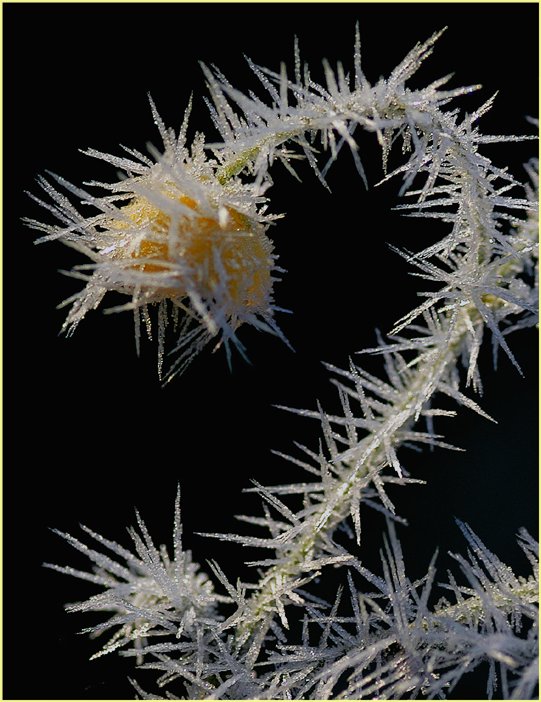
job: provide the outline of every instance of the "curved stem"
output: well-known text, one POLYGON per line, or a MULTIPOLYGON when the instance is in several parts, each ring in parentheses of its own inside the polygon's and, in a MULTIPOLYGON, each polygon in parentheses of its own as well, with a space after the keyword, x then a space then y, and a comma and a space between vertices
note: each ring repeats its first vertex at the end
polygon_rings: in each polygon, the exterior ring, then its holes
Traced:
MULTIPOLYGON (((238 645, 243 646, 257 633, 257 639, 262 639, 276 611, 283 613, 283 602, 293 601, 289 594, 300 584, 301 575, 314 569, 309 565, 323 553, 325 541, 342 521, 355 511, 354 503, 360 499, 360 490, 374 479, 389 463, 388 444, 395 450, 403 441, 402 436, 410 431, 424 409, 429 406, 433 395, 441 388, 441 381, 450 375, 463 353, 468 336, 485 323, 476 304, 470 303, 465 306, 452 308, 437 315, 445 333, 434 336, 433 346, 421 355, 406 385, 379 425, 377 432, 368 434, 333 467, 336 475, 332 489, 325 488, 325 498, 311 513, 304 528, 286 551, 281 551, 281 562, 272 566, 263 574, 255 591, 246 602, 235 636, 238 645)), ((492 188, 486 184, 486 163, 481 158, 473 172, 463 136, 458 128, 417 107, 415 114, 403 104, 395 101, 392 110, 393 127, 398 130, 408 129, 421 134, 421 140, 431 138, 439 150, 442 142, 446 142, 445 149, 431 155, 440 168, 445 159, 463 167, 458 178, 461 202, 467 206, 470 230, 467 235, 468 248, 461 258, 461 270, 456 272, 457 281, 466 272, 470 280, 485 262, 493 258, 494 240, 492 188)), ((224 180, 238 173, 266 149, 300 135, 297 126, 287 133, 282 127, 274 141, 268 136, 257 145, 238 154, 227 164, 220 168, 224 180)), ((506 261, 499 268, 500 284, 509 282, 522 269, 521 265, 511 265, 506 261)), ((504 303, 499 298, 485 295, 482 303, 495 310, 504 303)), ((419 198, 422 203, 435 183, 438 171, 430 177, 419 198)), ((305 121, 304 130, 318 130, 316 122, 305 121)), ((483 414, 473 401, 467 401, 470 407, 483 414)), ((336 120, 345 119, 344 115, 335 115, 336 120)), ((284 613, 281 620, 287 626, 284 613)), ((357 111, 356 120, 362 121, 357 111)))

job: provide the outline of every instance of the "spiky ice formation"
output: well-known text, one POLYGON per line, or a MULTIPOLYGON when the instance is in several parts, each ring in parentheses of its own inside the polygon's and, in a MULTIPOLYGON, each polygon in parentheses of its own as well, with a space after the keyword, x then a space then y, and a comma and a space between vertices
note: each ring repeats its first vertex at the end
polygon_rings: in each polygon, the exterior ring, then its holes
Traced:
POLYGON ((224 345, 229 363, 232 346, 245 355, 244 347, 237 335, 238 328, 245 323, 284 339, 274 319, 273 285, 279 271, 271 242, 266 233, 272 218, 264 214, 264 184, 246 185, 236 178, 220 179, 217 174, 218 163, 207 158, 203 138, 197 138, 189 151, 186 145, 187 114, 179 135, 165 128, 151 100, 152 112, 163 142, 163 154, 153 149, 154 161, 134 150, 127 149, 129 157, 118 157, 91 149, 87 154, 123 170, 126 176, 111 184, 91 182, 92 191, 84 190, 53 174, 55 186, 42 177, 37 180, 51 202, 30 196, 60 219, 61 225, 51 225, 28 219, 27 224, 45 233, 37 242, 57 240, 85 254, 92 263, 74 267, 70 275, 85 282, 85 287, 62 303, 71 306, 62 329, 70 335, 89 311, 98 307, 109 290, 126 295, 130 300, 107 311, 132 310, 134 314, 136 343, 139 350, 141 320, 150 329, 149 307, 157 307, 158 344, 158 369, 161 377, 167 327, 171 325, 177 330, 174 359, 165 377, 166 381, 183 370, 212 339, 224 345), (96 211, 90 216, 82 215, 63 193, 61 188, 96 211), (92 194, 97 188, 107 190, 105 195, 92 194))

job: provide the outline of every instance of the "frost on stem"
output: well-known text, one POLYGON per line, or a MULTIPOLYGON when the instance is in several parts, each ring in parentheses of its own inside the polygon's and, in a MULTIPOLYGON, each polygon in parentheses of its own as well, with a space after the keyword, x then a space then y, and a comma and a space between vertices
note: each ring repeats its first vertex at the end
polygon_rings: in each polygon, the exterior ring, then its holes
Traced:
POLYGON ((469 527, 459 524, 468 543, 468 557, 455 556, 468 586, 460 586, 452 574, 448 573, 449 583, 445 585, 453 602, 443 599, 434 607, 429 606, 436 580, 435 557, 424 577, 414 582, 408 578, 400 544, 393 527, 391 523, 382 554, 382 576, 367 571, 358 561, 351 564, 353 572, 358 571, 368 584, 369 592, 357 589, 352 576, 348 574, 348 591, 339 591, 334 603, 308 604, 302 645, 280 645, 270 660, 281 673, 281 696, 286 689, 295 698, 326 699, 386 699, 447 697, 462 678, 479 666, 487 668, 487 697, 492 698, 498 689, 505 698, 521 699, 535 697, 538 665, 538 545, 524 529, 520 531, 518 542, 531 564, 532 574, 526 578, 516 577, 512 570, 491 553, 469 527), (349 613, 340 604, 341 598, 348 605, 349 613))
POLYGON ((395 511, 384 487, 389 480, 404 484, 410 481, 402 466, 398 451, 413 445, 448 446, 434 430, 434 418, 455 414, 434 405, 437 392, 488 418, 481 406, 464 392, 460 366, 466 367, 466 386, 480 393, 483 387, 477 362, 486 330, 492 334, 495 361, 498 347, 520 368, 505 338, 511 330, 534 324, 538 315, 537 288, 537 194, 531 190, 523 197, 510 196, 509 190, 524 187, 504 168, 499 168, 478 151, 483 144, 520 139, 516 137, 482 135, 476 122, 492 106, 493 98, 462 119, 458 109, 448 109, 449 101, 480 86, 443 90, 447 77, 419 90, 410 90, 405 83, 431 51, 438 35, 415 47, 389 76, 372 85, 363 74, 360 63, 360 43, 357 35, 353 76, 347 76, 340 64, 335 74, 325 66, 325 85, 315 84, 306 66, 303 77, 297 60, 294 83, 288 79, 285 69, 279 74, 252 65, 268 94, 268 102, 241 94, 218 73, 206 72, 216 108, 215 121, 223 136, 223 153, 237 157, 235 163, 260 178, 275 157, 289 158, 281 148, 286 141, 300 148, 323 179, 307 140, 322 139, 333 159, 346 142, 356 157, 358 148, 351 135, 358 126, 376 133, 382 147, 384 170, 392 147, 401 142, 406 162, 385 177, 405 175, 401 192, 416 201, 402 207, 407 214, 439 220, 447 225, 447 233, 424 251, 403 254, 420 271, 420 277, 441 286, 437 291, 422 293, 427 301, 399 320, 388 339, 369 351, 383 355, 386 376, 382 379, 353 364, 348 370, 334 369, 344 415, 328 416, 322 410, 298 412, 321 421, 325 450, 304 450, 305 456, 292 460, 317 479, 297 486, 258 487, 265 504, 265 515, 252 523, 267 529, 269 536, 224 535, 220 538, 274 550, 274 555, 258 563, 267 568, 240 612, 236 639, 241 647, 263 635, 277 616, 286 627, 285 606, 295 602, 295 590, 321 566, 345 558, 331 537, 339 525, 350 515, 359 541, 361 532, 360 505, 376 493, 380 508, 392 515, 395 511), (298 490, 304 497, 302 508, 295 512, 276 495, 289 495, 298 490), (239 123, 230 101, 243 111, 243 121, 239 123), (420 417, 426 421, 426 431, 416 425, 420 417), (271 517, 268 506, 279 514, 271 517), (422 182, 413 190, 417 178, 422 182))
MULTIPOLYGON (((341 696, 350 698, 445 696, 466 672, 482 661, 489 661, 488 695, 493 695, 497 679, 503 696, 534 695, 537 676, 537 561, 533 558, 534 542, 524 533, 520 539, 536 574, 521 582, 463 526, 473 555, 458 560, 469 585, 465 588, 449 580, 453 601, 432 609, 427 605, 435 572, 432 564, 426 579, 413 583, 407 579, 398 541, 391 527, 382 562, 383 576, 373 575, 334 535, 341 528, 361 546, 363 506, 379 509, 390 520, 400 520, 385 488, 390 483, 405 485, 414 482, 402 464, 402 449, 421 446, 453 448, 435 430, 435 420, 456 412, 436 406, 439 394, 490 419, 470 393, 483 391, 478 362, 485 331, 491 333, 495 358, 500 347, 518 369, 518 364, 506 340, 510 332, 537 323, 538 252, 536 164, 529 165, 532 184, 521 197, 508 195, 512 188, 524 187, 504 168, 499 168, 478 151, 483 144, 520 138, 481 135, 476 122, 492 106, 492 99, 464 118, 448 103, 475 88, 444 89, 447 77, 419 90, 410 90, 405 83, 431 51, 438 35, 415 47, 389 76, 372 85, 361 70, 359 37, 357 33, 352 76, 325 65, 325 85, 316 84, 296 54, 294 81, 289 80, 284 66, 279 74, 250 64, 268 94, 267 101, 240 93, 216 70, 205 69, 213 101, 211 111, 224 143, 210 145, 215 160, 208 179, 216 192, 261 192, 273 162, 280 159, 289 169, 297 147, 324 183, 324 173, 313 156, 318 137, 334 159, 346 143, 360 171, 364 174, 353 132, 359 127, 377 135, 386 170, 391 147, 401 142, 405 162, 385 177, 405 176, 401 192, 413 201, 400 206, 407 215, 432 218, 448 225, 445 235, 420 253, 402 252, 421 277, 440 288, 423 294, 423 303, 398 321, 390 336, 368 351, 383 356, 385 374, 382 378, 353 363, 345 370, 331 367, 343 412, 332 416, 322 410, 297 412, 320 421, 323 439, 318 448, 300 447, 303 456, 289 459, 310 475, 298 483, 268 487, 254 483, 263 503, 261 516, 242 516, 244 521, 265 531, 257 535, 215 534, 207 535, 265 549, 265 558, 248 563, 259 572, 253 583, 230 582, 216 563, 211 567, 232 605, 222 619, 209 612, 196 614, 193 628, 182 630, 181 639, 143 645, 144 667, 161 671, 160 685, 182 678, 188 697, 270 699, 341 696), (352 618, 341 618, 338 600, 329 606, 314 593, 314 582, 328 566, 350 568, 370 584, 370 593, 350 582, 352 618), (293 608, 305 615, 302 647, 290 643, 290 613, 293 608), (314 624, 322 633, 316 644, 310 635, 314 624)), ((153 255, 162 252, 157 231, 147 232, 128 256, 130 275, 165 277, 171 262, 153 255)), ((123 224, 115 224, 114 236, 122 236, 122 226, 148 216, 147 192, 138 193, 125 206, 123 224)), ((190 221, 207 215, 189 205, 197 197, 183 185, 176 201, 190 221)), ((232 200, 221 201, 233 223, 237 212, 256 223, 258 213, 232 200)), ((163 193, 151 210, 163 214, 163 193)))
MULTIPOLYGON (((183 551, 180 541, 180 515, 177 497, 175 513, 174 556, 170 559, 164 546, 157 550, 139 516, 140 534, 131 529, 135 554, 85 528, 86 533, 117 558, 95 551, 68 534, 61 534, 71 545, 88 556, 95 566, 92 573, 64 567, 48 566, 102 586, 104 592, 66 608, 72 612, 114 612, 104 623, 85 630, 95 635, 113 628, 117 631, 96 657, 123 648, 124 655, 135 656, 141 669, 160 671, 159 685, 171 699, 184 689, 189 699, 391 699, 447 696, 464 676, 479 666, 488 666, 487 694, 490 699, 500 689, 505 698, 521 699, 534 697, 537 683, 538 657, 538 545, 523 528, 517 540, 532 566, 532 575, 519 578, 486 547, 468 526, 458 523, 469 545, 467 556, 455 555, 466 585, 460 585, 452 574, 448 573, 447 598, 441 598, 435 607, 429 605, 436 580, 435 557, 424 577, 414 582, 408 578, 399 541, 391 521, 381 555, 382 575, 369 572, 355 556, 348 557, 347 595, 341 588, 332 604, 303 592, 296 597, 304 610, 302 641, 293 645, 278 627, 273 628, 274 644, 257 664, 253 650, 239 652, 228 633, 235 625, 235 617, 227 616, 227 605, 244 599, 242 588, 229 585, 217 565, 212 568, 230 596, 217 596, 211 583, 183 551), (225 616, 219 613, 217 603, 225 604, 225 616), (369 588, 355 584, 360 575, 369 588)), ((144 691, 136 681, 131 681, 141 699, 165 699, 144 691)))
POLYGON ((452 225, 452 231, 438 243, 415 255, 415 264, 431 279, 445 285, 404 322, 444 299, 453 306, 474 303, 498 344, 515 362, 498 325, 498 310, 502 300, 533 311, 533 305, 499 282, 500 263, 516 260, 517 254, 502 225, 514 220, 512 212, 530 207, 528 201, 505 194, 519 183, 504 169, 498 168, 478 152, 482 144, 518 140, 515 136, 481 136, 476 122, 492 105, 493 97, 460 121, 458 110, 442 110, 450 101, 481 86, 443 90, 449 75, 420 90, 410 90, 405 83, 430 54, 441 32, 415 47, 388 77, 371 85, 361 69, 359 34, 357 30, 352 76, 339 64, 335 73, 325 62, 325 85, 314 83, 296 48, 295 81, 290 81, 284 64, 279 75, 248 62, 269 96, 267 101, 240 92, 216 69, 204 68, 212 99, 208 106, 223 143, 206 144, 199 134, 189 150, 186 145, 186 119, 178 136, 165 128, 153 104, 153 115, 164 143, 163 155, 152 150, 154 161, 129 148, 124 159, 92 150, 85 152, 124 170, 125 177, 115 184, 89 183, 108 192, 105 196, 94 195, 54 175, 53 180, 97 213, 85 218, 57 188, 43 178, 38 180, 52 202, 37 201, 60 219, 61 225, 53 226, 26 219, 27 223, 45 234, 39 241, 59 240, 87 255, 92 263, 74 268, 70 275, 85 281, 87 287, 64 302, 72 305, 63 329, 72 332, 88 311, 97 307, 108 290, 128 295, 132 300, 113 309, 135 311, 137 345, 141 318, 149 326, 148 305, 158 305, 159 366, 161 371, 166 326, 182 320, 169 377, 182 370, 212 337, 221 339, 229 356, 231 344, 244 352, 235 330, 246 323, 284 338, 275 323, 272 284, 278 270, 266 230, 272 218, 265 214, 264 192, 270 183, 269 168, 278 159, 294 174, 291 159, 305 157, 325 186, 325 172, 346 143, 362 178, 366 179, 354 133, 359 128, 375 133, 383 152, 383 167, 386 172, 391 147, 400 141, 408 161, 386 177, 405 174, 401 193, 418 198, 415 204, 401 206, 415 216, 438 218, 452 225), (314 154, 317 137, 331 157, 321 169, 314 154), (411 185, 418 176, 427 176, 421 189, 412 192, 411 185))
POLYGON ((92 263, 76 266, 68 275, 86 282, 84 289, 63 302, 61 306, 72 304, 62 330, 71 334, 88 312, 98 307, 108 290, 129 296, 130 300, 106 311, 132 310, 135 316, 135 337, 138 351, 141 320, 151 336, 150 307, 158 307, 158 366, 161 377, 167 326, 172 325, 177 331, 177 341, 172 351, 174 359, 166 375, 167 380, 182 371, 210 340, 215 339, 225 347, 229 363, 232 345, 245 356, 244 347, 236 333, 241 324, 249 324, 285 340, 274 319, 273 285, 279 270, 271 242, 266 233, 272 218, 264 214, 264 184, 246 185, 233 178, 222 184, 216 177, 216 164, 205 155, 202 135, 198 136, 189 151, 186 145, 187 114, 179 135, 165 128, 151 100, 152 112, 163 142, 163 154, 152 148, 153 161, 132 149, 125 149, 130 157, 117 157, 90 149, 85 153, 122 169, 125 175, 120 181, 110 184, 91 182, 92 191, 84 190, 51 173, 51 178, 60 188, 43 178, 37 180, 52 202, 30 196, 55 215, 62 224, 54 226, 27 219, 27 224, 45 233, 37 242, 58 240, 86 255, 92 263), (83 216, 60 190, 63 189, 96 211, 92 216, 83 216), (105 195, 92 194, 98 189, 105 190, 105 195))

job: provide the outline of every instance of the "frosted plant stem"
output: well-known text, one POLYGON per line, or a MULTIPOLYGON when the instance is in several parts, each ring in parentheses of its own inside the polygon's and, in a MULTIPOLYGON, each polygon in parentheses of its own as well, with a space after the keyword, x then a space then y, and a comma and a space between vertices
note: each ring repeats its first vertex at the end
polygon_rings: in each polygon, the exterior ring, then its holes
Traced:
MULTIPOLYGON (((427 607, 435 571, 433 561, 425 580, 412 583, 406 579, 401 551, 392 523, 382 556, 384 579, 373 575, 332 536, 350 516, 359 545, 361 536, 360 505, 376 507, 391 521, 397 516, 384 484, 418 482, 402 469, 396 450, 418 444, 451 448, 433 430, 433 416, 455 414, 432 404, 437 392, 491 420, 460 386, 482 390, 478 359, 485 329, 492 333, 494 356, 500 346, 520 372, 504 335, 535 324, 537 317, 537 277, 536 170, 533 160, 525 199, 509 196, 507 191, 521 184, 479 152, 480 145, 523 139, 479 134, 477 121, 492 105, 493 97, 470 115, 442 107, 481 86, 443 90, 450 75, 416 91, 405 84, 430 53, 440 32, 414 48, 387 78, 370 85, 361 70, 360 37, 356 32, 353 73, 324 64, 325 86, 314 83, 295 50, 295 83, 288 80, 285 64, 278 73, 250 64, 270 97, 270 104, 234 89, 217 69, 204 69, 212 97, 211 116, 224 141, 208 145, 201 134, 188 150, 183 127, 177 138, 152 109, 166 149, 153 163, 143 157, 142 163, 89 152, 138 176, 109 186, 114 198, 93 199, 101 214, 86 221, 51 184, 41 183, 56 205, 45 205, 62 220, 62 228, 30 222, 46 236, 85 250, 95 270, 67 320, 73 326, 101 301, 105 288, 133 295, 129 307, 148 322, 147 305, 159 303, 159 357, 163 352, 168 300, 187 297, 201 320, 194 330, 181 330, 170 377, 181 370, 218 330, 243 354, 234 331, 245 322, 284 338, 274 322, 273 272, 280 272, 265 233, 275 215, 266 215, 271 166, 278 160, 295 175, 290 160, 305 157, 321 182, 344 145, 349 147, 359 174, 367 182, 353 135, 357 127, 375 134, 382 149, 384 181, 398 174, 405 178, 400 193, 414 198, 396 208, 412 216, 439 219, 449 228, 424 251, 403 254, 436 289, 420 293, 423 303, 397 321, 388 341, 366 351, 383 355, 387 378, 381 379, 352 364, 349 371, 332 368, 344 413, 339 417, 300 409, 298 414, 320 420, 326 449, 305 450, 309 462, 290 458, 312 475, 311 482, 266 487, 256 484, 263 501, 264 517, 239 517, 270 532, 270 537, 207 533, 211 537, 272 550, 273 557, 248 564, 259 568, 256 583, 231 585, 217 564, 210 565, 229 596, 214 595, 212 585, 181 548, 179 498, 175 510, 175 549, 173 558, 153 545, 142 519, 133 535, 136 555, 84 529, 128 566, 101 555, 67 534, 65 538, 100 567, 93 576, 65 567, 52 568, 103 585, 107 592, 71 607, 72 611, 113 611, 113 619, 88 631, 122 627, 102 652, 109 652, 137 638, 137 656, 145 656, 144 667, 162 671, 161 685, 183 676, 189 698, 303 699, 309 689, 317 700, 329 698, 334 686, 342 688, 344 671, 353 666, 347 693, 350 698, 415 696, 419 691, 438 698, 478 659, 490 658, 489 689, 495 688, 494 660, 521 675, 512 695, 533 694, 537 674, 531 665, 535 627, 536 580, 517 579, 465 525, 461 527, 470 547, 470 563, 455 555, 471 587, 448 586, 457 604, 441 603, 434 614, 427 607), (346 630, 338 610, 341 593, 331 607, 301 589, 327 566, 345 564, 371 583, 392 606, 384 611, 368 594, 362 603, 348 572, 356 635, 346 630), (288 645, 286 605, 304 606, 302 647, 288 645), (405 162, 387 175, 390 148, 401 140, 405 162), (186 259, 186 249, 171 249, 171 241, 198 236, 193 258, 186 259), (296 513, 276 495, 302 496, 302 506, 296 513), (315 155, 318 137, 330 158, 321 170, 315 155), (316 652, 307 634, 313 623, 323 632, 316 652), (533 623, 527 641, 517 637, 522 617, 533 623), (236 241, 231 253, 219 244, 223 230, 236 241), (235 610, 225 619, 215 606, 226 602, 235 610), (252 300, 262 270, 268 285, 252 300), (205 242, 213 244, 203 264, 197 258, 205 242), (220 283, 201 274, 213 263, 220 283), (416 429, 419 418, 426 418, 427 431, 416 429), (239 246, 246 254, 239 263, 234 255, 239 246), (149 645, 141 638, 167 637, 149 645), (468 368, 462 384, 459 367, 468 368), (169 288, 178 279, 182 289, 169 288)), ((523 533, 521 546, 536 569, 533 539, 523 533)), ((55 177, 57 182, 86 203, 87 193, 55 177)), ((506 671, 500 684, 506 698, 510 693, 506 671)))
POLYGON ((428 362, 418 367, 387 420, 381 424, 381 430, 376 434, 369 434, 356 447, 354 456, 341 464, 340 471, 344 478, 337 480, 327 499, 311 517, 311 529, 300 541, 292 546, 285 562, 272 568, 264 574, 258 589, 249 601, 248 609, 237 630, 238 643, 244 643, 264 620, 269 625, 275 610, 276 593, 289 590, 304 570, 304 564, 318 558, 318 546, 324 536, 332 533, 336 528, 352 511, 352 499, 360 499, 354 489, 363 479, 377 475, 387 463, 382 438, 384 434, 395 447, 401 442, 400 434, 410 429, 438 386, 438 381, 450 367, 454 367, 462 350, 462 342, 468 333, 473 319, 479 315, 475 310, 463 310, 461 320, 457 320, 451 332, 449 347, 435 350, 428 362))
MULTIPOLYGON (((334 531, 338 525, 352 513, 352 500, 359 500, 359 494, 353 489, 367 478, 371 479, 388 465, 385 448, 381 442, 384 435, 395 449, 402 442, 401 435, 411 429, 438 388, 439 382, 449 370, 455 367, 464 349, 464 343, 473 326, 484 323, 475 305, 469 305, 456 312, 452 310, 446 313, 449 329, 447 343, 435 347, 417 367, 389 415, 376 434, 370 434, 362 439, 353 452, 348 451, 348 459, 340 462, 341 479, 337 479, 327 498, 310 518, 310 529, 299 542, 292 546, 284 562, 269 569, 264 575, 257 590, 251 597, 236 634, 239 644, 245 643, 256 629, 260 633, 260 627, 268 627, 276 610, 276 593, 290 591, 303 572, 305 564, 317 560, 323 538, 334 531)), ((508 278, 514 276, 520 268, 503 263, 501 270, 508 278)), ((478 407, 474 405, 475 409, 487 417, 478 407)), ((492 303, 496 305, 500 302, 496 300, 492 303)))
MULTIPOLYGON (((478 594, 474 594, 464 599, 460 604, 452 605, 437 609, 437 616, 454 621, 458 623, 467 623, 470 619, 483 620, 485 611, 483 599, 478 594)), ((520 587, 513 588, 513 593, 515 598, 526 604, 537 605, 539 598, 539 584, 535 578, 531 576, 524 580, 520 587)), ((502 611, 512 611, 514 602, 500 592, 500 590, 494 585, 492 594, 495 606, 502 611)))
MULTIPOLYGON (((358 486, 367 484, 389 464, 388 444, 396 449, 404 440, 400 437, 411 429, 438 389, 443 378, 449 378, 466 348, 465 341, 475 328, 483 327, 486 322, 477 304, 456 302, 437 312, 438 321, 445 334, 435 334, 432 345, 428 340, 407 382, 375 432, 369 434, 335 464, 334 486, 325 490, 325 498, 310 515, 306 529, 302 530, 278 563, 264 573, 241 618, 236 633, 238 645, 243 646, 255 632, 261 641, 277 610, 283 612, 281 600, 297 587, 308 562, 313 562, 322 553, 321 544, 347 516, 354 513, 352 501, 359 500, 358 486)), ((274 115, 273 135, 267 124, 264 139, 256 140, 257 128, 252 133, 252 142, 249 148, 234 153, 221 167, 219 177, 225 182, 253 164, 263 156, 290 139, 299 142, 304 132, 314 134, 339 124, 355 122, 370 131, 376 131, 386 159, 389 146, 383 132, 389 125, 394 134, 407 128, 416 143, 431 141, 435 145, 429 158, 436 163, 419 197, 422 204, 431 193, 443 163, 452 163, 455 170, 453 182, 460 185, 455 201, 467 210, 468 232, 461 237, 465 250, 461 252, 459 264, 453 271, 454 286, 450 284, 448 299, 455 293, 461 294, 463 280, 475 280, 484 263, 495 257, 493 216, 496 195, 487 175, 496 171, 485 158, 470 155, 469 130, 461 129, 433 104, 426 110, 416 101, 414 93, 404 93, 396 97, 385 95, 384 119, 376 119, 376 91, 366 85, 351 94, 344 110, 331 110, 327 103, 313 119, 304 115, 302 127, 291 125, 291 115, 281 120, 274 115)), ((500 285, 508 283, 523 266, 507 260, 501 264, 495 277, 500 285)), ((494 312, 504 303, 500 298, 484 296, 483 304, 494 312)), ((487 416, 476 404, 462 397, 464 403, 482 415, 487 416)), ((496 175, 512 182, 503 170, 496 175)), ((233 100, 239 99, 237 93, 229 88, 233 100)), ((471 123, 486 110, 484 105, 471 123)), ((473 89, 456 90, 453 96, 473 89)), ((219 88, 211 82, 215 97, 219 88)), ((238 104, 246 110, 245 98, 238 104)), ((417 315, 411 314, 408 323, 417 315)), ((287 625, 284 614, 281 621, 287 625)))

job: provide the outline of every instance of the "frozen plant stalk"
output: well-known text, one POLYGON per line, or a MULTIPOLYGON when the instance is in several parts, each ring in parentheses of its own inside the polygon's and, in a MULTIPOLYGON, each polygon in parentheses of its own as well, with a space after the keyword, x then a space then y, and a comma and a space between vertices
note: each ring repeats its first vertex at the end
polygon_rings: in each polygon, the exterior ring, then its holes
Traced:
MULTIPOLYGON (((371 84, 362 72, 357 30, 352 75, 324 64, 326 85, 315 84, 296 51, 293 81, 283 66, 279 75, 249 63, 269 95, 267 102, 233 88, 218 71, 204 68, 213 101, 211 113, 223 140, 204 154, 202 137, 187 151, 184 128, 175 138, 154 114, 165 144, 164 156, 155 154, 155 163, 104 158, 128 171, 129 180, 110 187, 114 195, 90 200, 101 213, 84 220, 56 190, 44 183, 56 204, 50 207, 64 222, 61 227, 35 224, 50 239, 59 239, 84 250, 93 261, 85 290, 76 298, 68 319, 74 324, 112 288, 128 294, 135 311, 157 302, 162 353, 167 303, 198 319, 196 331, 182 330, 177 347, 181 354, 169 372, 175 374, 211 335, 238 344, 234 331, 244 320, 278 334, 271 301, 273 262, 262 195, 268 183, 270 166, 278 159, 291 169, 291 159, 301 151, 325 185, 325 170, 347 144, 363 178, 364 171, 353 134, 358 127, 375 134, 382 148, 384 170, 392 146, 400 142, 407 161, 385 177, 404 176, 401 193, 412 200, 400 207, 410 215, 442 220, 448 227, 445 236, 421 252, 402 254, 427 279, 440 285, 436 292, 423 293, 426 301, 398 322, 389 339, 368 352, 383 355, 386 377, 378 378, 353 363, 345 370, 331 368, 344 412, 339 416, 301 410, 321 422, 324 448, 290 460, 310 474, 310 482, 256 489, 263 501, 263 515, 244 519, 268 531, 268 536, 209 535, 265 549, 272 554, 257 563, 261 575, 255 583, 231 585, 216 563, 211 568, 227 594, 218 600, 204 581, 179 575, 175 565, 183 556, 176 540, 174 562, 155 548, 142 522, 138 522, 142 535, 133 534, 137 556, 91 533, 126 564, 92 550, 85 552, 106 575, 86 575, 61 567, 62 571, 92 579, 106 590, 75 609, 111 609, 117 613, 106 626, 121 626, 105 653, 135 640, 135 649, 125 652, 161 672, 160 685, 194 698, 269 699, 446 696, 464 674, 482 662, 489 662, 487 694, 518 698, 535 695, 537 680, 537 628, 538 570, 535 541, 522 530, 518 540, 532 566, 532 575, 520 580, 462 524, 470 550, 467 558, 456 557, 469 585, 462 588, 450 575, 449 586, 454 601, 428 607, 435 574, 434 562, 422 581, 409 581, 392 521, 399 519, 385 489, 388 483, 405 485, 412 481, 400 463, 403 444, 451 447, 434 430, 433 417, 456 414, 436 406, 439 393, 490 419, 467 392, 481 390, 478 358, 485 331, 521 371, 505 337, 515 329, 534 325, 537 319, 537 209, 536 164, 529 164, 532 183, 527 189, 478 151, 486 143, 519 140, 518 136, 482 136, 476 122, 492 106, 492 98, 464 119, 447 104, 478 86, 446 90, 447 78, 415 91, 405 83, 431 52, 439 34, 416 46, 387 78, 371 84), (387 515, 389 535, 382 554, 382 576, 369 572, 354 553, 361 543, 361 505, 373 506, 387 515), (339 616, 340 592, 333 604, 317 599, 311 583, 329 565, 346 567, 351 615, 339 616), (288 641, 288 612, 292 604, 305 610, 302 644, 288 641), (351 518, 352 549, 339 545, 332 535, 351 518), (321 170, 312 151, 317 138, 330 153, 329 163, 321 170), (295 512, 286 502, 287 496, 301 494, 304 502, 295 512), (525 191, 521 198, 508 193, 515 187, 525 191), (370 592, 355 582, 359 577, 369 583, 370 592), (465 365, 466 387, 462 387, 460 365, 465 365), (320 630, 317 645, 310 632, 320 630)), ((88 193, 66 184, 71 193, 89 199, 88 193)), ((77 549, 86 550, 74 537, 66 537, 77 549)))

